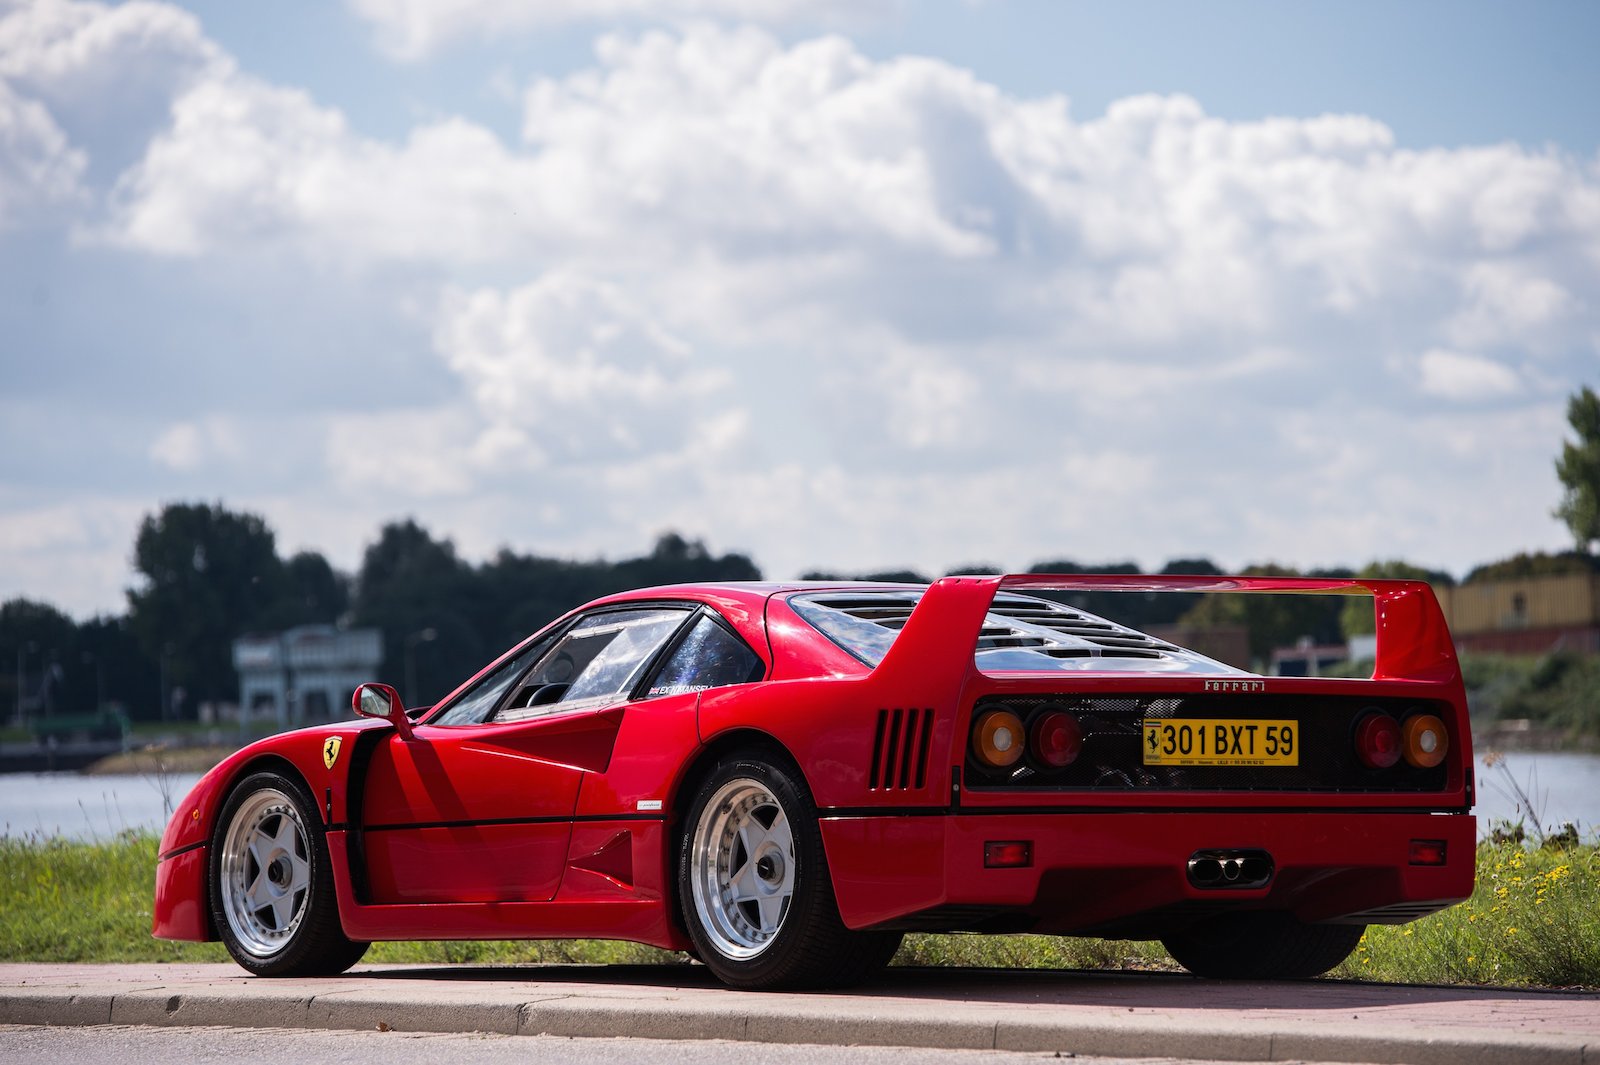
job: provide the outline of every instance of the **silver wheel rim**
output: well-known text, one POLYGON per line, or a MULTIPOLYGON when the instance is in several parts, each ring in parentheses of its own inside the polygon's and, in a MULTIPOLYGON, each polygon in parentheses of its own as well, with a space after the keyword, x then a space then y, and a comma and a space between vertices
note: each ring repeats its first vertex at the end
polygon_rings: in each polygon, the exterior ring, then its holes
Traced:
POLYGON ((695 828, 690 851, 692 896, 700 926, 718 952, 731 959, 746 960, 762 953, 781 930, 791 902, 796 878, 796 864, 790 823, 775 795, 763 784, 751 778, 739 778, 722 785, 703 808, 695 828))
POLYGON ((310 870, 308 836, 298 810, 288 796, 274 789, 262 789, 251 794, 235 811, 223 840, 220 858, 221 903, 228 923, 239 944, 251 955, 266 957, 283 950, 303 919, 309 898, 310 870))

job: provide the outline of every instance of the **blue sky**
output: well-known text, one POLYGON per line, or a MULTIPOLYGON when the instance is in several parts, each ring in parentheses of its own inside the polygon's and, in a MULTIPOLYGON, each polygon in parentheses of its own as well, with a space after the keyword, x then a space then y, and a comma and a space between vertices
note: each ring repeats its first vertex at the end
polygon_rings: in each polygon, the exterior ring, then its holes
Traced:
POLYGON ((578 0, 163 5, 0 1, 0 417, 0 595, 47 599, 78 615, 120 609, 138 517, 171 499, 211 499, 264 514, 287 550, 313 546, 351 570, 381 521, 412 514, 475 558, 501 547, 576 557, 636 553, 668 527, 753 556, 770 575, 911 565, 934 571, 983 558, 1018 569, 1044 557, 1159 564, 1177 555, 1319 566, 1399 556, 1457 571, 1519 550, 1563 547, 1553 467, 1569 392, 1597 377, 1600 261, 1600 8, 1584 3, 1109 4, 882 0, 578 0))
MULTIPOLYGON (((1600 149, 1600 74, 1593 60, 1600 33, 1600 9, 1581 0, 1512 5, 1484 0, 1423 0, 1402 4, 1357 0, 1338 4, 1130 2, 1106 4, 1061 0, 947 0, 904 5, 878 17, 820 19, 820 29, 844 29, 865 54, 882 60, 905 54, 939 56, 1018 96, 1066 94, 1080 119, 1100 114, 1114 100, 1143 93, 1184 93, 1199 99, 1210 114, 1235 120, 1352 112, 1380 117, 1407 148, 1515 141, 1532 146, 1550 142, 1581 154, 1600 149)), ((447 110, 514 132, 518 109, 491 84, 495 73, 567 75, 591 63, 597 23, 579 20, 502 40, 470 38, 420 60, 395 63, 373 49, 374 27, 345 6, 296 0, 274 5, 274 18, 228 0, 203 0, 182 5, 200 16, 209 32, 257 74, 306 87, 372 135, 401 136, 420 115, 447 110)), ((817 22, 779 20, 774 31, 791 43, 818 32, 817 22)), ((637 16, 612 24, 636 29, 652 22, 637 16)))

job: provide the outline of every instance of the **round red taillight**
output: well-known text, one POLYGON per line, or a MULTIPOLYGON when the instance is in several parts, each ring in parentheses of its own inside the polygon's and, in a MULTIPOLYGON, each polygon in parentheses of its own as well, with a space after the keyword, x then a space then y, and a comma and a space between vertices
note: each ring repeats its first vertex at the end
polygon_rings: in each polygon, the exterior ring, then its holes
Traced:
POLYGON ((1021 719, 1010 710, 996 709, 982 713, 975 721, 972 734, 972 750, 978 761, 984 765, 997 769, 1010 767, 1020 760, 1024 753, 1025 733, 1021 719))
POLYGON ((1409 765, 1418 768, 1433 768, 1444 760, 1449 748, 1448 737, 1442 720, 1433 714, 1417 714, 1407 718, 1402 726, 1402 747, 1404 756, 1409 765))
POLYGON ((1357 755, 1365 766, 1375 769, 1386 769, 1392 767, 1400 760, 1402 752, 1402 739, 1400 726, 1390 714, 1375 711, 1364 718, 1357 727, 1356 740, 1357 755))
POLYGON ((1072 764, 1082 751, 1083 740, 1081 727, 1075 716, 1065 711, 1047 711, 1036 717, 1030 729, 1030 748, 1035 758, 1045 766, 1060 768, 1072 764))

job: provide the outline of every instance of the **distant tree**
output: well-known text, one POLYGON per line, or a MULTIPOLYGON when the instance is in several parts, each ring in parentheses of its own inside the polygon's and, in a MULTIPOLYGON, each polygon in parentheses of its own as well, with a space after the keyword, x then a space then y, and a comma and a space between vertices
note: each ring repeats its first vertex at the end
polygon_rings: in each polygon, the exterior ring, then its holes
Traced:
POLYGON ((77 705, 85 707, 119 704, 134 718, 159 718, 160 678, 158 664, 145 653, 125 616, 99 616, 78 625, 77 657, 67 672, 70 690, 77 705))
MULTIPOLYGON (((1402 560, 1394 560, 1374 561, 1361 568, 1355 575, 1361 578, 1422 580, 1436 587, 1450 587, 1456 582, 1448 572, 1428 569, 1402 560)), ((1345 637, 1375 632, 1375 616, 1371 599, 1363 596, 1346 597, 1340 615, 1340 627, 1345 637)))
POLYGON ((740 554, 713 555, 700 540, 688 540, 675 532, 668 532, 659 537, 651 554, 615 563, 615 579, 619 582, 616 588, 608 590, 665 584, 708 581, 747 581, 760 579, 760 571, 747 556, 740 554))
POLYGON ((1556 462, 1556 472, 1564 487, 1564 496, 1553 513, 1567 525, 1580 552, 1591 553, 1596 541, 1600 539, 1600 396, 1586 386, 1569 399, 1568 420, 1578 439, 1563 443, 1561 455, 1556 462))
POLYGON ((0 604, 0 668, 6 675, 6 704, 0 710, 7 718, 18 705, 19 683, 22 709, 34 716, 46 710, 41 700, 48 701, 50 712, 71 712, 86 709, 65 691, 66 671, 78 658, 78 633, 73 621, 54 607, 41 602, 18 598, 0 604))
MULTIPOLYGON (((1181 620, 1183 624, 1206 628, 1243 625, 1248 631, 1252 658, 1265 662, 1276 648, 1293 646, 1304 638, 1321 645, 1341 640, 1340 615, 1342 604, 1339 597, 1311 595, 1231 593, 1207 593, 1181 620)), ((1245 567, 1240 576, 1302 576, 1294 569, 1269 564, 1245 567)), ((1348 569, 1313 570, 1304 576, 1317 577, 1347 577, 1352 575, 1348 569)))
POLYGON ((278 627, 284 628, 302 624, 334 624, 348 611, 350 603, 350 579, 334 569, 324 556, 314 551, 301 551, 284 562, 284 588, 277 609, 284 617, 278 627))
POLYGON ((380 627, 385 635, 386 675, 403 680, 407 653, 411 656, 419 691, 403 693, 409 701, 435 702, 497 654, 576 606, 604 595, 631 588, 702 581, 760 580, 760 572, 744 554, 713 555, 702 542, 671 532, 661 535, 650 554, 617 562, 561 560, 518 554, 506 548, 476 569, 459 558, 449 540, 437 540, 411 520, 384 526, 378 541, 368 548, 356 584, 353 614, 358 623, 380 627))
POLYGON ((148 656, 159 664, 164 659, 169 693, 184 688, 189 700, 231 700, 237 698, 237 680, 230 653, 234 637, 260 627, 285 592, 284 568, 276 553, 274 534, 259 515, 227 510, 220 504, 172 504, 143 519, 134 545, 134 565, 143 585, 128 591, 130 629, 148 656))
POLYGON ((482 665, 487 652, 474 618, 481 614, 484 603, 483 585, 470 567, 458 557, 451 540, 437 540, 413 519, 383 525, 377 541, 367 547, 356 583, 353 611, 356 624, 376 627, 383 631, 385 661, 380 674, 398 686, 414 671, 419 691, 401 693, 408 702, 431 703, 442 697, 482 665), (406 669, 408 655, 413 669, 406 669), (423 638, 431 629, 432 639, 423 638))
POLYGON ((814 570, 802 573, 800 580, 837 582, 850 581, 862 581, 888 583, 921 584, 931 584, 930 578, 920 572, 907 569, 865 572, 857 574, 844 574, 832 571, 814 570))
POLYGON ((1537 552, 1519 553, 1506 559, 1480 565, 1469 572, 1462 583, 1469 584, 1490 580, 1520 579, 1600 571, 1600 560, 1593 555, 1578 551, 1556 553, 1537 552))

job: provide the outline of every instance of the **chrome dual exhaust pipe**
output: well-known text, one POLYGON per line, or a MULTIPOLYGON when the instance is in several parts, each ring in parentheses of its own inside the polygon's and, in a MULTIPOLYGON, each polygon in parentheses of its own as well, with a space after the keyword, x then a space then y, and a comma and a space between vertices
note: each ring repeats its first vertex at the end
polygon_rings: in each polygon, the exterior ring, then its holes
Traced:
POLYGON ((1269 883, 1274 872, 1273 861, 1267 851, 1255 849, 1221 849, 1196 851, 1187 861, 1188 881, 1197 888, 1246 890, 1264 887, 1269 883))

